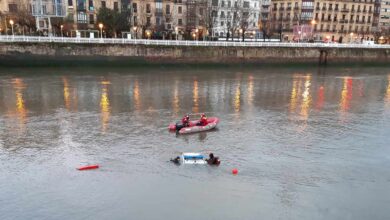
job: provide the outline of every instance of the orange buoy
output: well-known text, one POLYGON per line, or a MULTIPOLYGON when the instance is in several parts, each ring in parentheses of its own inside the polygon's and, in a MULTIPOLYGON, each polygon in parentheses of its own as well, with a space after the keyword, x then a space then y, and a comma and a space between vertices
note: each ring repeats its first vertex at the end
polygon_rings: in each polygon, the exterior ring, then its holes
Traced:
POLYGON ((99 165, 95 164, 96 165, 90 165, 84 166, 77 168, 77 169, 81 171, 82 170, 86 170, 95 169, 99 168, 99 165))
POLYGON ((237 175, 238 173, 238 169, 234 168, 232 171, 233 176, 234 175, 237 175))

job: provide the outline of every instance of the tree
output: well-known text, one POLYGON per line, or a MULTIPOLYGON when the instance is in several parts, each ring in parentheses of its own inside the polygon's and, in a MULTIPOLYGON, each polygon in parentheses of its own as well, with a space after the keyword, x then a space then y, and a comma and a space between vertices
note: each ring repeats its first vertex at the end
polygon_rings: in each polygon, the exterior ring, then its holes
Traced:
POLYGON ((120 12, 105 7, 101 7, 98 12, 97 17, 97 24, 102 23, 104 26, 105 31, 108 37, 114 37, 116 38, 121 31, 128 30, 129 28, 129 24, 130 10, 123 10, 120 12))

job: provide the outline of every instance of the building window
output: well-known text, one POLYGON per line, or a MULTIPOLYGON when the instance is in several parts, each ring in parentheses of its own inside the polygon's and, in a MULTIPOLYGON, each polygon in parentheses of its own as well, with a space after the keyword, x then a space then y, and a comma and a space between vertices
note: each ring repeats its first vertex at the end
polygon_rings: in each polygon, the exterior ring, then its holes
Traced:
POLYGON ((156 17, 156 25, 160 25, 161 24, 160 19, 160 17, 156 17))
POLYGON ((17 4, 11 4, 7 5, 9 6, 9 12, 14 13, 16 13, 18 11, 17 6, 17 4))
POLYGON ((77 17, 77 23, 87 23, 87 16, 85 12, 78 12, 77 17))
POLYGON ((94 16, 95 15, 91 14, 89 16, 89 24, 94 24, 94 16))
POLYGON ((367 22, 370 23, 371 21, 371 16, 368 16, 368 18, 367 22))
POLYGON ((132 5, 133 9, 133 12, 136 13, 137 13, 137 3, 133 3, 132 5))
POLYGON ((146 4, 146 13, 151 13, 151 5, 150 4, 146 4))
POLYGON ((203 8, 199 8, 199 15, 203 15, 203 8))
POLYGON ((137 26, 137 16, 134 16, 133 19, 133 25, 136 26, 137 26))
POLYGON ((182 7, 180 5, 178 8, 178 13, 181 14, 182 14, 182 7))
POLYGON ((118 3, 119 2, 114 2, 114 11, 118 11, 119 10, 118 3))
POLYGON ((170 5, 166 5, 166 14, 170 14, 170 5))
POLYGON ((146 22, 146 26, 150 26, 151 24, 151 17, 147 17, 146 22))
POLYGON ((101 1, 101 7, 105 8, 106 6, 106 1, 101 1))
POLYGON ((228 6, 230 9, 231 5, 231 1, 228 1, 228 6))
POLYGON ((225 1, 222 1, 221 3, 221 7, 225 7, 225 1))
POLYGON ((73 6, 73 0, 68 0, 68 6, 73 6))
POLYGON ((212 6, 218 6, 218 0, 212 0, 212 6))
POLYGON ((183 19, 178 19, 178 25, 183 25, 182 20, 183 19))

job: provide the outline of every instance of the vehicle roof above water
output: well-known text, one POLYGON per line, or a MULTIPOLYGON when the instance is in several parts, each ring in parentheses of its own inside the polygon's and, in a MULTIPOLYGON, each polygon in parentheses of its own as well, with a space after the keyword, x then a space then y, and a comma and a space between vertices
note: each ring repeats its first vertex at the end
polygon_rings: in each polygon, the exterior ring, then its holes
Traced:
POLYGON ((193 160, 200 159, 204 159, 204 155, 200 153, 183 153, 183 155, 182 155, 184 160, 193 160))

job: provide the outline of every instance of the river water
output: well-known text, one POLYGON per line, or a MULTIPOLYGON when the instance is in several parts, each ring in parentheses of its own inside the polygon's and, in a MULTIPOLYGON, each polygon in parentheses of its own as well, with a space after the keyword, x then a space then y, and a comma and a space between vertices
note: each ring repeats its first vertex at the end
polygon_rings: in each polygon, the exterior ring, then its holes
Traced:
POLYGON ((43 69, 1 69, 0 75, 0 219, 209 219, 390 219, 390 68, 369 68, 289 69, 285 68, 253 69, 141 69, 47 68, 43 69), (208 116, 220 117, 218 129, 211 132, 180 136, 168 132, 167 125, 188 112, 206 112, 208 116), (185 165, 176 166, 166 161, 182 152, 212 152, 223 160, 219 167, 185 165), (77 171, 76 167, 89 163, 101 165, 100 169, 91 171, 77 171), (238 168, 238 175, 231 175, 232 168, 238 168))

